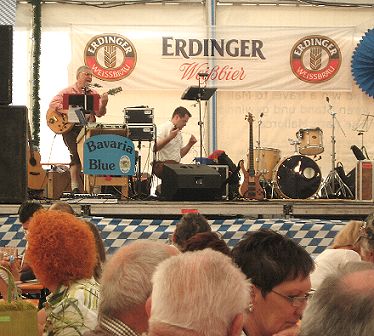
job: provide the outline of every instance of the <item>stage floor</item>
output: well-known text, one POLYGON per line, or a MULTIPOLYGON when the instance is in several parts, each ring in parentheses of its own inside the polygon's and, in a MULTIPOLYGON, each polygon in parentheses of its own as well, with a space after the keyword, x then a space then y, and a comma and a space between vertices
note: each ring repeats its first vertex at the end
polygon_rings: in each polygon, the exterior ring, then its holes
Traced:
MULTIPOLYGON (((92 198, 78 197, 76 198, 65 198, 64 200, 72 205, 77 214, 82 214, 94 216, 125 218, 179 218, 181 213, 191 211, 198 211, 209 218, 286 218, 294 217, 301 218, 324 218, 347 219, 362 219, 374 211, 374 201, 364 201, 336 199, 309 199, 305 200, 293 199, 275 199, 260 201, 251 200, 229 201, 224 200, 220 201, 171 201, 149 200, 133 200, 123 201, 115 199, 105 198, 92 198)), ((19 204, 0 204, 0 215, 10 215, 17 214, 19 204)), ((46 207, 53 203, 53 200, 40 201, 46 207)))

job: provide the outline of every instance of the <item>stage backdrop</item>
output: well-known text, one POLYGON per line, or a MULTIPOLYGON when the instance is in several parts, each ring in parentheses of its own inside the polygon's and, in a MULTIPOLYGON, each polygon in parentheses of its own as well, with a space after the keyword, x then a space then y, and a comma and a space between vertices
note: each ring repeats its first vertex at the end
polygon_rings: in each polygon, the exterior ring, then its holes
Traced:
MULTIPOLYGON (((335 135, 336 141, 336 160, 343 163, 347 172, 355 166, 355 159, 350 149, 351 144, 365 145, 370 156, 374 156, 374 144, 371 140, 373 107, 373 99, 364 94, 355 83, 350 73, 350 60, 353 50, 366 31, 373 27, 374 14, 371 8, 351 8, 288 6, 216 6, 216 30, 207 31, 207 12, 201 4, 157 5, 135 5, 102 9, 85 6, 50 4, 43 7, 43 19, 41 69, 41 152, 43 162, 69 162, 68 154, 60 136, 55 137, 45 124, 44 116, 51 98, 60 90, 75 81, 75 66, 84 62, 84 49, 82 45, 98 34, 113 33, 113 27, 120 29, 114 33, 122 35, 132 43, 136 51, 136 64, 132 71, 127 70, 128 76, 120 80, 124 92, 110 97, 107 115, 98 121, 105 123, 123 123, 123 109, 130 106, 147 105, 155 109, 155 122, 159 124, 169 118, 175 107, 181 105, 187 107, 193 115, 182 134, 186 139, 192 134, 199 136, 199 113, 204 123, 203 134, 203 153, 210 154, 209 139, 212 135, 217 138, 217 147, 226 151, 235 162, 246 157, 248 150, 248 123, 245 118, 249 111, 254 117, 254 146, 260 140, 261 146, 279 149, 283 158, 294 154, 294 146, 289 143, 289 139, 294 140, 299 129, 311 129, 320 128, 323 132, 323 150, 317 163, 325 177, 331 168, 332 140, 332 112, 336 113, 335 135), (301 61, 297 56, 297 45, 305 46, 312 41, 306 38, 315 34, 324 36, 336 42, 342 54, 340 68, 329 80, 311 83, 297 77, 291 67, 291 63, 297 68, 301 61), (209 81, 209 86, 218 86, 216 102, 211 99, 207 104, 214 107, 216 115, 211 116, 204 101, 201 107, 194 101, 181 100, 181 96, 187 87, 199 84, 194 74, 190 79, 183 78, 180 69, 182 62, 209 63, 210 74, 215 66, 227 65, 233 68, 231 74, 236 80, 209 81), (223 38, 230 53, 235 54, 235 46, 239 46, 244 57, 229 56, 225 47, 222 58, 218 53, 219 62, 212 64, 207 56, 201 59, 183 57, 191 40, 192 54, 204 47, 204 37, 219 41, 223 38), (72 50, 74 32, 85 31, 95 25, 95 30, 85 36, 77 50, 72 50), (247 86, 237 87, 241 73, 237 72, 242 66, 246 73, 247 86), (165 37, 165 56, 162 49, 162 37, 165 37), (139 34, 128 29, 132 27, 139 27, 139 34), (295 57, 291 60, 291 50, 296 50, 295 57), (260 131, 258 127, 261 114, 262 120, 260 131), (215 131, 213 135, 208 130, 209 126, 215 131), (257 57, 248 56, 253 54, 253 46, 257 57)), ((14 104, 29 106, 30 82, 30 39, 32 8, 30 4, 17 4, 14 61, 14 104)), ((318 52, 310 50, 302 56, 309 68, 312 57, 316 62, 312 67, 318 67, 318 52)), ((144 170, 148 168, 151 144, 142 142, 144 170)), ((199 141, 183 160, 188 164, 200 152, 199 141)), ((116 81, 96 81, 105 85, 97 90, 103 92, 119 85, 116 81)), ((327 65, 327 51, 323 49, 321 55, 321 65, 327 65)), ((304 69, 298 74, 303 78, 308 78, 308 70, 304 69)), ((336 59, 332 58, 330 65, 334 66, 336 59)), ((327 43, 327 50, 332 50, 331 44, 327 43)), ((103 49, 98 48, 99 54, 104 55, 103 49)), ((130 53, 129 62, 135 60, 130 53)), ((125 70, 132 66, 125 63, 125 70)))
POLYGON ((349 67, 352 51, 353 27, 332 28, 276 27, 215 27, 175 26, 138 26, 72 26, 72 68, 78 68, 83 62, 91 67, 97 83, 104 85, 109 82, 127 86, 127 90, 148 90, 156 88, 162 90, 183 89, 199 80, 199 73, 207 73, 207 80, 203 83, 221 90, 269 91, 282 90, 292 91, 351 90, 352 84, 349 67))

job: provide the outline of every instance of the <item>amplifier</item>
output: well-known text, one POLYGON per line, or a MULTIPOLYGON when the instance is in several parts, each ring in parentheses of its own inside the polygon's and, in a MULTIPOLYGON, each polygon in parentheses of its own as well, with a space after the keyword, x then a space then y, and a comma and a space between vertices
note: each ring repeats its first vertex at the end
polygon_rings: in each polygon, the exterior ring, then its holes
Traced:
POLYGON ((228 165, 210 165, 210 164, 207 166, 214 168, 220 174, 221 178, 221 191, 222 199, 223 199, 227 200, 229 197, 229 184, 227 183, 226 182, 229 176, 229 169, 228 165))
POLYGON ((150 141, 154 140, 155 128, 154 124, 138 125, 129 124, 128 127, 128 138, 129 138, 134 141, 150 141))
POLYGON ((154 109, 153 108, 143 107, 134 107, 130 108, 126 108, 122 111, 124 111, 124 123, 129 124, 153 124, 154 112, 153 114, 154 109))
POLYGON ((356 171, 356 200, 374 200, 374 168, 373 170, 374 161, 362 160, 357 162, 356 171))

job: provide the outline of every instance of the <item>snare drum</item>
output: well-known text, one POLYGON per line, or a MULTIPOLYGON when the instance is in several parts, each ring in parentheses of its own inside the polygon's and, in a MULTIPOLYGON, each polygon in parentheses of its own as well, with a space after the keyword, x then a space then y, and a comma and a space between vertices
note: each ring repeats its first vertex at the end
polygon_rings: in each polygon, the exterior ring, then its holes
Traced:
POLYGON ((273 148, 254 148, 254 168, 256 173, 259 173, 262 178, 268 181, 271 181, 272 177, 273 170, 276 165, 280 159, 280 150, 273 148))
POLYGON ((321 129, 317 127, 313 129, 301 129, 295 134, 300 142, 299 145, 299 153, 303 155, 316 155, 320 154, 324 151, 323 142, 323 133, 321 129))
POLYGON ((311 197, 316 194, 319 189, 322 179, 321 173, 320 169, 315 161, 308 157, 300 155, 295 155, 281 160, 275 168, 273 174, 273 180, 277 194, 283 198, 300 199, 306 199, 311 197))

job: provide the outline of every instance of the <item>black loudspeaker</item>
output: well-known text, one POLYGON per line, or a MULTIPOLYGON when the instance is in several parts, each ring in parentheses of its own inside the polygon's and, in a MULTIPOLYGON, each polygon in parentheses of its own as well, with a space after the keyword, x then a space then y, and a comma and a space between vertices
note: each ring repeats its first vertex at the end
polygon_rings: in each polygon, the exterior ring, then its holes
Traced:
POLYGON ((0 134, 0 203, 21 203, 26 199, 27 193, 26 153, 27 133, 27 108, 24 106, 0 106, 0 117, 2 121, 2 130, 0 134))
POLYGON ((211 167, 205 165, 185 164, 165 164, 163 170, 163 176, 161 188, 161 198, 167 200, 188 200, 192 201, 213 200, 217 200, 222 199, 221 188, 221 176, 217 170, 211 167))
POLYGON ((12 100, 12 59, 13 51, 12 53, 13 43, 13 27, 10 25, 0 25, 0 72, 1 76, 0 85, 0 105, 6 105, 11 104, 12 100))

